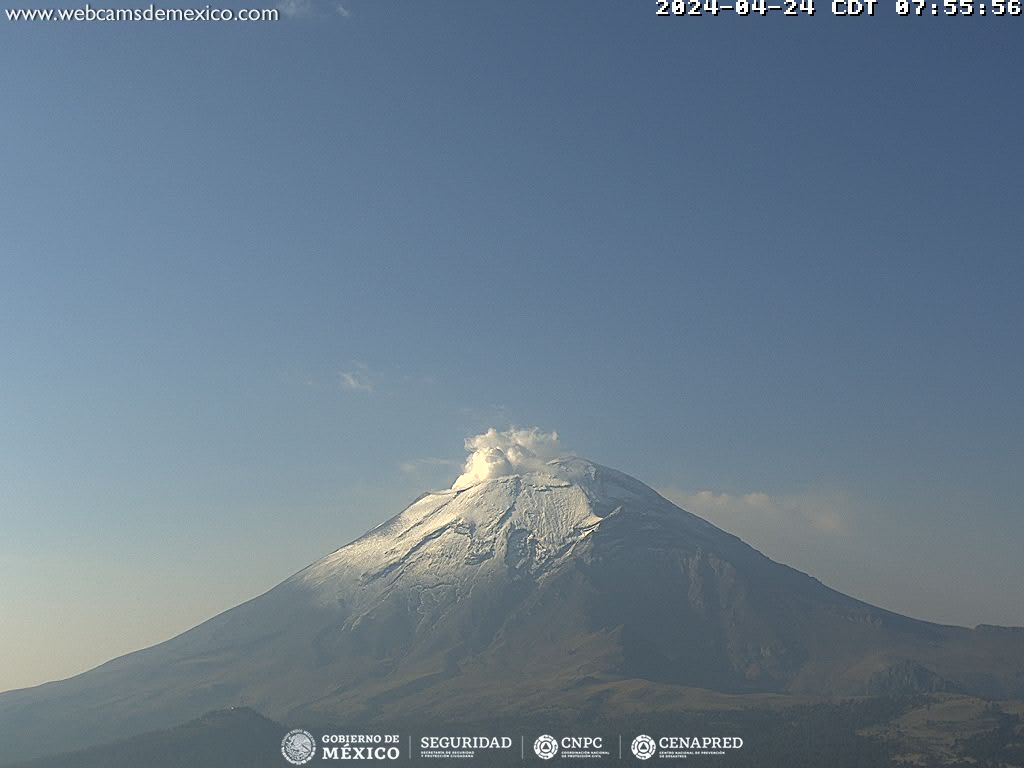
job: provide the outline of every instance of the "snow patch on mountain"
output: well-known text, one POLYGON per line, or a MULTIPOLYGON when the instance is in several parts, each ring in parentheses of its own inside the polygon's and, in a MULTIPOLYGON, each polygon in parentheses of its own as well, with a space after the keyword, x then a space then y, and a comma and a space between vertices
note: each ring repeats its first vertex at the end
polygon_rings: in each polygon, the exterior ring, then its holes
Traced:
POLYGON ((490 575, 501 579, 507 566, 537 574, 556 567, 597 530, 602 521, 630 508, 633 514, 655 513, 681 515, 701 530, 710 525, 679 510, 644 484, 624 474, 579 457, 545 458, 559 451, 557 434, 531 429, 490 430, 465 441, 470 452, 465 471, 450 488, 424 494, 401 513, 305 569, 291 580, 315 591, 326 604, 340 600, 352 608, 372 603, 378 596, 404 586, 418 591, 436 584, 466 586, 490 575))
POLYGON ((535 566, 551 565, 570 550, 574 544, 588 536, 614 505, 599 501, 587 488, 596 476, 596 465, 577 459, 561 459, 542 466, 537 471, 488 478, 462 488, 437 491, 424 495, 395 517, 318 562, 298 575, 302 582, 319 590, 358 582, 362 590, 356 602, 396 583, 456 582, 480 576, 479 569, 491 570, 490 566, 504 558, 509 541, 529 540, 535 566))

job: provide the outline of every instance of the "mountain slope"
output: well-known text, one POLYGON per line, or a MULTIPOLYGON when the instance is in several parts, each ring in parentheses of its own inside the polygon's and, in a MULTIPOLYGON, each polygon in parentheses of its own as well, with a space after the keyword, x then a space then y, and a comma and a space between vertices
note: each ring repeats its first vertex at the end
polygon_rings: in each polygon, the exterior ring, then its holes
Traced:
POLYGON ((144 766, 148 768, 223 768, 227 766, 245 766, 249 768, 278 768, 285 764, 280 753, 281 736, 287 729, 246 707, 207 713, 201 717, 172 729, 150 732, 112 743, 88 748, 81 751, 45 757, 17 764, 17 768, 112 768, 144 766))
POLYGON ((581 719, 624 709, 668 709, 686 705, 685 686, 730 693, 837 695, 923 690, 957 690, 991 696, 1024 696, 1024 630, 992 628, 969 630, 912 620, 842 595, 804 574, 772 561, 731 535, 676 507, 636 479, 581 459, 558 459, 523 472, 460 478, 453 489, 425 495, 392 519, 258 597, 163 644, 126 656, 66 681, 0 695, 0 763, 94 744, 188 720, 212 709, 245 704, 276 720, 399 724, 412 721, 468 722, 486 713, 511 717, 543 708, 581 719))

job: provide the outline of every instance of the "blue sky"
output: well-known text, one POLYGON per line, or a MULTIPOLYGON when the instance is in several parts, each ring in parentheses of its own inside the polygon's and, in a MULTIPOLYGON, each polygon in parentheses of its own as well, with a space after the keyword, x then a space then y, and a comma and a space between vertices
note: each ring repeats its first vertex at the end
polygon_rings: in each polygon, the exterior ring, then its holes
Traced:
POLYGON ((0 611, 0 689, 61 677, 176 633, 267 588, 458 474, 464 437, 510 423, 560 431, 564 448, 629 472, 779 558, 861 598, 933 621, 1024 624, 1022 492, 1021 311, 1024 167, 1020 18, 897 19, 887 5, 875 19, 775 18, 655 19, 653 3, 348 3, 344 18, 329 3, 275 24, 4 24, 0 54, 5 106, 0 120, 0 611))

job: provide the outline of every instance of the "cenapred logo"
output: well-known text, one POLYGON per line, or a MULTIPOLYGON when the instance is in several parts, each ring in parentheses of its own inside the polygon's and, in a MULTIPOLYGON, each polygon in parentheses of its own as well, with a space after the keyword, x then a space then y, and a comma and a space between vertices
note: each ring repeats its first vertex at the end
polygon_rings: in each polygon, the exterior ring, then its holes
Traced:
POLYGON ((316 746, 314 738, 309 732, 302 729, 293 729, 284 736, 281 746, 281 752, 286 761, 293 765, 302 765, 312 760, 316 752, 316 746))
POLYGON ((559 749, 557 740, 553 736, 545 734, 538 737, 534 743, 534 750, 537 756, 545 760, 551 759, 557 755, 559 749))
POLYGON ((641 760, 646 760, 654 756, 657 750, 656 742, 653 738, 645 734, 641 734, 632 740, 631 749, 634 756, 641 760))

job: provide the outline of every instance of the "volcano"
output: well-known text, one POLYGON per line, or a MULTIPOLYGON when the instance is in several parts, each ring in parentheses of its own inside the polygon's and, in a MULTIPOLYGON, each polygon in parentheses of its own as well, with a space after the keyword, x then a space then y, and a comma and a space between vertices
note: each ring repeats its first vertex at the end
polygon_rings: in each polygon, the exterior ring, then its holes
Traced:
POLYGON ((536 455, 491 449, 475 456, 451 489, 424 494, 396 516, 299 572, 268 592, 159 645, 127 655, 71 679, 0 694, 0 763, 102 743, 189 721, 211 710, 243 705, 279 722, 337 722, 397 726, 411 722, 465 723, 514 718, 537 710, 583 720, 617 713, 683 710, 699 695, 827 697, 953 690, 993 698, 1024 697, 1024 629, 981 626, 974 629, 939 625, 904 617, 839 593, 803 573, 771 560, 736 537, 672 504, 643 483, 619 471, 574 456, 542 461, 536 455))

